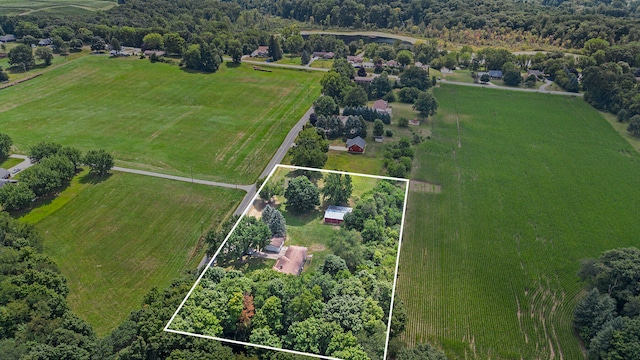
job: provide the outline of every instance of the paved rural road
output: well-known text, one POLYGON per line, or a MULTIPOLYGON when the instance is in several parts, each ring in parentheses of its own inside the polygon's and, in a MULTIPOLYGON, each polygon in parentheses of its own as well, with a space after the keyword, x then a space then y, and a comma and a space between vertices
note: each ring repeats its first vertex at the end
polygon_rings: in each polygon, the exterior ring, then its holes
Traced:
POLYGON ((550 91, 542 89, 550 84, 546 84, 539 89, 534 89, 518 88, 502 86, 494 85, 493 84, 489 85, 477 84, 471 83, 441 80, 440 83, 445 84, 449 84, 466 86, 479 87, 504 90, 517 91, 530 92, 547 94, 558 95, 573 96, 582 97, 585 95, 581 93, 573 93, 558 91, 550 91))
POLYGON ((170 175, 146 171, 126 168, 118 167, 113 167, 113 170, 123 172, 155 177, 173 180, 193 183, 206 185, 236 189, 240 189, 248 192, 252 189, 253 185, 243 185, 223 183, 184 177, 170 175))

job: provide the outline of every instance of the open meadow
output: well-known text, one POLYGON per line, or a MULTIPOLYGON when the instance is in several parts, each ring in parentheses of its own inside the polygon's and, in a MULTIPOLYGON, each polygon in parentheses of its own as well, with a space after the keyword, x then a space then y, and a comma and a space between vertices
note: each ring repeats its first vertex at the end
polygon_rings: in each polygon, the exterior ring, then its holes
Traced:
POLYGON ((275 69, 270 72, 254 71, 251 65, 244 64, 238 67, 225 64, 214 74, 191 73, 172 65, 133 58, 120 59, 91 55, 71 61, 34 79, 2 91, 0 109, 0 128, 12 137, 19 151, 24 153, 32 145, 42 140, 53 141, 83 149, 104 148, 116 157, 116 165, 230 183, 251 183, 255 181, 293 126, 308 109, 319 94, 321 73, 275 69))
POLYGON ((82 12, 102 10, 106 10, 116 5, 118 1, 112 0, 0 0, 0 16, 7 15, 20 15, 31 14, 40 12, 55 13, 70 15, 82 12))
POLYGON ((211 226, 216 226, 230 215, 243 197, 245 192, 116 172, 107 179, 96 183, 86 172, 75 177, 71 184, 54 199, 38 207, 22 217, 22 221, 34 224, 44 238, 45 253, 53 258, 68 281, 70 292, 68 300, 74 312, 91 323, 100 336, 106 335, 123 321, 131 311, 139 307, 143 298, 153 287, 166 288, 182 271, 194 269, 205 253, 197 238, 211 226))
POLYGON ((581 259, 599 256, 601 252, 613 248, 639 245, 638 231, 640 225, 637 180, 640 176, 640 155, 592 108, 580 98, 511 92, 458 86, 444 85, 433 90, 441 106, 430 124, 433 132, 430 140, 417 147, 400 263, 398 290, 410 313, 404 339, 409 343, 430 341, 444 347, 450 359, 579 359, 584 357, 572 326, 573 308, 582 294, 582 284, 577 275, 581 259))

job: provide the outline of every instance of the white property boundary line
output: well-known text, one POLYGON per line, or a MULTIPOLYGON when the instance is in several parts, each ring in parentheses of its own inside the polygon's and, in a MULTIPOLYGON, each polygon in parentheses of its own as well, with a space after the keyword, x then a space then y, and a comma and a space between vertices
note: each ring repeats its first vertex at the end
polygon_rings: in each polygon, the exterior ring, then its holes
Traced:
POLYGON ((220 341, 239 345, 256 347, 276 351, 280 351, 300 355, 333 360, 341 360, 343 359, 318 354, 306 353, 288 349, 274 347, 228 339, 171 329, 169 327, 201 280, 228 240, 235 229, 251 207, 266 184, 278 168, 282 168, 294 170, 304 170, 364 177, 387 180, 396 181, 405 183, 405 193, 399 238, 398 242, 396 262, 390 307, 387 328, 383 360, 387 359, 391 322, 394 303, 400 256, 409 189, 409 179, 398 178, 341 171, 312 168, 277 164, 272 170, 261 186, 255 194, 251 202, 249 202, 239 218, 225 238, 223 242, 201 273, 198 278, 164 328, 164 331, 178 334, 220 341))

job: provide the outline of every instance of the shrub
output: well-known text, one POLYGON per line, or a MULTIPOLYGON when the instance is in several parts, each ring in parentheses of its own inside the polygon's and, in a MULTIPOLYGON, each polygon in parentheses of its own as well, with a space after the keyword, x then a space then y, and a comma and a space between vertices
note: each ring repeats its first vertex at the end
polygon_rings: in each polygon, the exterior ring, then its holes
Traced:
POLYGON ((392 137, 393 135, 393 131, 389 129, 387 129, 385 133, 386 136, 388 137, 392 137))
POLYGON ((398 126, 401 127, 408 127, 409 122, 407 118, 403 117, 400 117, 398 120, 398 126))

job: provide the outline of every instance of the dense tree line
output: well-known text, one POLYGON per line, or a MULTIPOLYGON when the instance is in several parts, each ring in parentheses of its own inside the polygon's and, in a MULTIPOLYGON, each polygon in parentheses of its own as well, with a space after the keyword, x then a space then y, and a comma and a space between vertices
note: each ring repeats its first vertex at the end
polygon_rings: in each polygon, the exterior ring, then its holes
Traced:
MULTIPOLYGON (((29 156, 34 165, 26 169, 20 173, 18 183, 7 184, 0 189, 0 204, 4 210, 15 211, 31 206, 32 201, 38 197, 46 196, 65 186, 77 172, 82 164, 88 165, 91 173, 100 176, 106 175, 115 164, 112 155, 103 150, 90 150, 83 156, 79 149, 71 147, 64 147, 58 143, 48 142, 41 142, 29 148, 29 156)), ((10 143, 10 138, 6 136, 0 136, 0 140, 4 139, 4 143, 10 143)))
POLYGON ((574 325, 577 331, 587 346, 589 359, 635 359, 640 358, 640 298, 640 251, 636 248, 624 248, 606 251, 597 259, 590 259, 583 262, 580 273, 581 279, 586 280, 589 291, 577 304, 574 313, 574 325))
POLYGON ((66 280, 60 273, 55 263, 48 257, 42 253, 42 239, 33 227, 14 220, 5 212, 0 212, 0 279, 0 353, 3 358, 12 359, 86 359, 97 352, 96 344, 97 339, 91 326, 70 311, 66 298, 69 293, 66 280))
POLYGON ((367 1, 361 0, 345 1, 325 0, 321 1, 301 0, 251 0, 228 0, 229 3, 239 4, 245 9, 256 9, 262 12, 315 25, 361 29, 396 29, 431 38, 439 38, 458 43, 481 45, 513 45, 525 43, 531 46, 550 44, 560 46, 581 48, 584 42, 593 37, 602 37, 616 43, 640 40, 640 34, 637 17, 639 3, 635 1, 629 3, 618 1, 607 2, 586 0, 582 1, 545 0, 529 1, 484 0, 471 2, 459 0, 409 1, 367 1))

